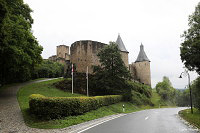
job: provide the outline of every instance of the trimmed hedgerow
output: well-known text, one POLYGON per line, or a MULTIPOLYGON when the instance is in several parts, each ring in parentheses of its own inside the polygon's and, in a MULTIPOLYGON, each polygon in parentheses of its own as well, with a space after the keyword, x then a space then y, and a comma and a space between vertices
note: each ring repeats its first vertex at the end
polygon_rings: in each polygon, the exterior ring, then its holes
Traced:
POLYGON ((42 95, 38 94, 33 94, 28 98, 30 98, 29 101, 30 112, 38 117, 45 119, 56 119, 68 116, 74 115, 78 115, 82 114, 91 110, 94 110, 102 106, 105 106, 113 104, 121 101, 122 100, 122 96, 118 95, 99 96, 93 97, 46 97, 42 95))

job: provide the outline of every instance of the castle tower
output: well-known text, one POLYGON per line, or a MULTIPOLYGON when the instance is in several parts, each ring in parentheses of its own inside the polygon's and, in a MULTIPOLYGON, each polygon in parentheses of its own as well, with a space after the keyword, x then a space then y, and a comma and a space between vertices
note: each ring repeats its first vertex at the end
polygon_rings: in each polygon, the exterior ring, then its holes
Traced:
POLYGON ((140 47, 140 51, 138 56, 134 64, 136 72, 136 77, 138 81, 147 85, 150 85, 151 87, 151 81, 150 66, 150 61, 147 56, 144 50, 144 47, 141 43, 140 47))
POLYGON ((64 45, 60 45, 58 46, 57 47, 57 58, 61 58, 66 60, 70 60, 69 57, 70 59, 69 54, 69 46, 64 45))
POLYGON ((93 73, 93 69, 92 66, 95 66, 100 65, 99 58, 97 56, 98 52, 107 44, 104 44, 99 42, 88 40, 83 40, 81 41, 77 41, 72 44, 70 49, 71 57, 70 62, 71 62, 76 65, 76 68, 77 72, 84 73, 86 73, 87 65, 89 69, 88 71, 89 73, 93 73))
POLYGON ((123 60, 126 67, 129 68, 128 57, 128 53, 129 53, 126 49, 124 44, 119 34, 116 42, 116 43, 120 51, 122 59, 123 60))

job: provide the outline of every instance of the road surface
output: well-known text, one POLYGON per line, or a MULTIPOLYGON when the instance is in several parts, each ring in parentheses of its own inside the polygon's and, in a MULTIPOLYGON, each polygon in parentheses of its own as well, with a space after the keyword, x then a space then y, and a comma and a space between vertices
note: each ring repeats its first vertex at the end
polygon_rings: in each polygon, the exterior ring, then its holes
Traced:
POLYGON ((83 132, 84 133, 198 133, 197 129, 193 129, 192 127, 185 124, 183 120, 181 120, 178 116, 178 112, 183 109, 186 109, 184 108, 164 108, 160 109, 153 109, 141 111, 129 114, 109 121, 90 128, 90 127, 86 129, 79 131, 79 133, 83 132))

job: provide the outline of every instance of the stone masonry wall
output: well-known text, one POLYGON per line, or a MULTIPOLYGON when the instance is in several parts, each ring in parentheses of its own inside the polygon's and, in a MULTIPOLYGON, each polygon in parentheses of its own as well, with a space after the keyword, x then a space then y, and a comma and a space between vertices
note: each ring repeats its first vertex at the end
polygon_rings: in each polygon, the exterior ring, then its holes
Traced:
POLYGON ((143 62, 138 62, 134 63, 136 71, 136 76, 138 81, 147 85, 150 85, 151 87, 151 78, 150 67, 150 63, 149 61, 145 61, 143 62))
POLYGON ((57 46, 57 58, 64 58, 65 60, 69 60, 70 56, 69 58, 69 46, 64 45, 61 45, 57 46))
POLYGON ((73 64, 76 64, 76 68, 77 72, 80 72, 85 73, 88 65, 88 69, 89 73, 92 73, 93 71, 92 66, 95 65, 100 65, 99 58, 98 60, 97 54, 99 50, 103 48, 106 44, 101 43, 99 42, 87 40, 83 40, 85 41, 77 41, 72 44, 70 50, 71 55, 70 60, 73 64))
POLYGON ((121 54, 122 59, 125 64, 126 67, 129 68, 128 57, 128 53, 126 52, 120 52, 121 54))

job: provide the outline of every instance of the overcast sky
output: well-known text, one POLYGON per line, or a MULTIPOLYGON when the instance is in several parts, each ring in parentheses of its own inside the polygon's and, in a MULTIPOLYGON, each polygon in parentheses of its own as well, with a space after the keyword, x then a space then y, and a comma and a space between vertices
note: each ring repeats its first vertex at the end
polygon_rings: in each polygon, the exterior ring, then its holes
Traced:
MULTIPOLYGON (((34 20, 33 28, 33 32, 39 43, 44 49, 42 55, 45 59, 52 55, 56 55, 56 46, 62 44, 70 46, 74 42, 80 40, 89 40, 98 41, 103 43, 107 43, 110 41, 116 41, 119 32, 129 54, 129 64, 135 61, 139 52, 141 42, 143 43, 146 54, 151 61, 151 69, 152 87, 155 87, 156 83, 162 80, 162 76, 168 76, 175 88, 184 88, 187 84, 187 77, 180 79, 178 78, 181 72, 184 71, 183 66, 184 66, 180 58, 180 49, 179 51, 180 43, 184 40, 180 36, 183 32, 183 31, 188 29, 188 16, 194 12, 195 8, 199 1, 197 0, 24 0, 30 7, 33 11, 32 16, 34 20)), ((193 72, 190 72, 192 80, 196 78, 197 74, 193 72)))

